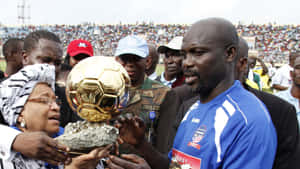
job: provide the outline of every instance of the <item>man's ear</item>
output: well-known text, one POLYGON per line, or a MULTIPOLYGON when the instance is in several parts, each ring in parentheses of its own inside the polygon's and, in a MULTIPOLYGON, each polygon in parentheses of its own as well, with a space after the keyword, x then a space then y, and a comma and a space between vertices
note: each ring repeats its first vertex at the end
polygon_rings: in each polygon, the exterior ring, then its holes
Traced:
POLYGON ((226 56, 225 60, 228 62, 233 62, 237 55, 237 47, 233 45, 230 45, 226 50, 226 56))
POLYGON ((248 62, 247 58, 243 57, 241 58, 237 61, 241 64, 240 65, 239 71, 241 72, 245 72, 246 73, 247 66, 248 62))
POLYGON ((146 69, 150 69, 150 66, 151 68, 153 58, 148 56, 146 59, 146 69))
POLYGON ((22 63, 24 66, 29 64, 29 59, 26 51, 24 49, 22 52, 22 63))

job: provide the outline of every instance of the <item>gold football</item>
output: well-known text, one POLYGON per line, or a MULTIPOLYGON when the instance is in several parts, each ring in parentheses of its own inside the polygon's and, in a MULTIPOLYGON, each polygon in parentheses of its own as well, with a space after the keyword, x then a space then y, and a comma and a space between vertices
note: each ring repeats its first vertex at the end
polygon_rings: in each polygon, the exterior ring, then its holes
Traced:
POLYGON ((66 93, 67 99, 72 109, 77 112, 79 116, 88 121, 93 122, 99 122, 104 121, 109 119, 113 116, 119 114, 121 109, 125 107, 129 98, 128 89, 130 85, 130 79, 126 71, 121 64, 120 64, 112 57, 98 56, 94 56, 85 59, 81 61, 76 65, 72 69, 68 76, 66 86, 66 93))

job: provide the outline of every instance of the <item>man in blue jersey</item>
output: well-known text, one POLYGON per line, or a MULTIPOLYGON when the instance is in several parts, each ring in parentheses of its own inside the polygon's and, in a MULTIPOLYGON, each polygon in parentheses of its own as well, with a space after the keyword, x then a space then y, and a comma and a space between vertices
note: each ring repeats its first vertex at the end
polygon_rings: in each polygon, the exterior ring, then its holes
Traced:
MULTIPOLYGON (((152 168, 158 169, 175 168, 206 169, 231 169, 235 168, 244 169, 271 169, 273 164, 277 143, 276 132, 271 120, 268 112, 262 102, 243 88, 239 81, 235 81, 235 67, 237 59, 239 39, 235 27, 231 23, 226 20, 218 18, 208 18, 210 19, 201 20, 192 25, 190 29, 186 34, 183 40, 182 49, 185 53, 185 58, 183 62, 186 80, 186 83, 192 86, 193 90, 199 94, 199 100, 192 105, 181 122, 176 135, 173 146, 168 158, 154 150, 143 138, 141 133, 145 130, 142 123, 138 118, 124 119, 120 119, 120 135, 122 140, 135 146, 143 155, 152 168)), ((109 165, 115 165, 117 157, 112 156, 109 161, 109 165)))

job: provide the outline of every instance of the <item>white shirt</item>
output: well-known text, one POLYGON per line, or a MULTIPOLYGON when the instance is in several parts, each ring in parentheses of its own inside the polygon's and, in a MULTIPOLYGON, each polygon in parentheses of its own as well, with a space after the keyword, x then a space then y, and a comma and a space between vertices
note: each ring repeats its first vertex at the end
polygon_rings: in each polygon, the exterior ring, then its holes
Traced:
POLYGON ((167 86, 171 88, 173 83, 176 81, 176 78, 175 78, 170 81, 169 81, 164 78, 164 73, 166 72, 163 72, 160 76, 160 82, 164 84, 166 86, 167 86))
POLYGON ((3 125, 0 124, 0 133, 2 133, 4 134, 2 138, 0 140, 0 158, 4 160, 8 160, 12 158, 14 155, 14 153, 11 148, 12 148, 12 144, 17 135, 21 132, 7 126, 3 125))
POLYGON ((157 78, 157 74, 154 70, 154 74, 153 72, 150 76, 148 76, 149 79, 154 80, 157 78))
POLYGON ((275 92, 275 95, 285 100, 294 106, 296 110, 297 114, 300 114, 299 100, 296 98, 292 96, 291 91, 291 87, 290 87, 286 90, 277 92, 276 94, 275 92))
POLYGON ((275 67, 270 66, 268 69, 269 70, 269 74, 268 72, 270 78, 272 78, 275 74, 277 70, 275 67))
POLYGON ((273 78, 272 79, 272 84, 276 84, 286 87, 290 87, 292 83, 292 80, 290 76, 290 71, 294 70, 293 69, 290 65, 286 64, 287 65, 284 65, 276 71, 276 72, 273 78))

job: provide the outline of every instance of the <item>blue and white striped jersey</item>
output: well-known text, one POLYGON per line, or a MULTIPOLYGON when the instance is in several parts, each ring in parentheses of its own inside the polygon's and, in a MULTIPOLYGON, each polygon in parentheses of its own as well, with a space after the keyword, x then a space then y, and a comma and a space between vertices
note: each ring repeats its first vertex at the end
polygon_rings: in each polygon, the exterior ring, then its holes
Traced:
POLYGON ((245 90, 241 85, 239 81, 235 81, 234 85, 208 103, 202 104, 199 100, 188 110, 179 127, 174 142, 173 147, 169 154, 169 157, 173 163, 181 165, 181 168, 198 169, 257 169, 271 169, 275 157, 277 142, 276 132, 268 112, 263 103, 252 94, 245 90))

